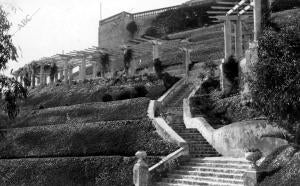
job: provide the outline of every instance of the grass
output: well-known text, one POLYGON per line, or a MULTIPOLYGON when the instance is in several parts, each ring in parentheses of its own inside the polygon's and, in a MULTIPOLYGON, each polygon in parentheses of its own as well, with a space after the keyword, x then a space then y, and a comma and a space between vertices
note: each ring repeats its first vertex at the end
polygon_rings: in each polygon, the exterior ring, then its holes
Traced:
POLYGON ((156 132, 150 120, 146 119, 141 120, 129 121, 121 121, 99 122, 94 123, 72 122, 62 125, 53 125, 11 129, 1 131, 2 135, 0 142, 0 158, 7 158, 41 157, 90 156, 94 155, 101 156, 109 156, 113 155, 126 156, 134 156, 135 153, 140 150, 145 150, 149 155, 158 156, 168 155, 178 149, 179 147, 163 140, 156 132))

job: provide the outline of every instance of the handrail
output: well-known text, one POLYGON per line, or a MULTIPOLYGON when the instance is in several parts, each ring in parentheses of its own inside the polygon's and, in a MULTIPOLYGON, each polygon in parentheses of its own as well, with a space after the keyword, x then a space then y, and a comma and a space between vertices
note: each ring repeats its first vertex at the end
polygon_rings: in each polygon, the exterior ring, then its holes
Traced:
POLYGON ((186 155, 187 155, 187 153, 186 148, 182 147, 181 148, 174 152, 170 154, 161 160, 161 161, 149 168, 149 171, 150 173, 165 163, 173 160, 181 156, 186 155))

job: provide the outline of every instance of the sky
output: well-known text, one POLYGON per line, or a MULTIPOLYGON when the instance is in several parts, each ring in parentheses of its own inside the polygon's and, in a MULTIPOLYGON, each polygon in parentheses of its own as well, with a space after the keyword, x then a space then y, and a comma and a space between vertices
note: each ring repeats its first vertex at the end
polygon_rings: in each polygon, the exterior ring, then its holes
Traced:
POLYGON ((125 11, 132 13, 170 6, 181 4, 188 0, 125 0, 64 0, 0 0, 0 3, 9 14, 8 18, 12 25, 10 32, 13 36, 13 44, 17 47, 19 57, 17 62, 10 62, 7 69, 4 73, 8 76, 11 69, 15 70, 34 60, 40 59, 43 57, 48 57, 60 53, 66 53, 73 50, 82 50, 93 46, 97 46, 98 40, 98 25, 101 15, 103 19, 118 13, 125 11))

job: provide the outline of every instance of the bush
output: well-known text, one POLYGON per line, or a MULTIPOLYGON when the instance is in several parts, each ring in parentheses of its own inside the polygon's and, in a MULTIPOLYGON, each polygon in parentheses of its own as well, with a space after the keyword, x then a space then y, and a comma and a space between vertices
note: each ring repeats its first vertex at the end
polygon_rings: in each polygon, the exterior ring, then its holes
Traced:
POLYGON ((171 76, 171 75, 167 73, 163 73, 161 77, 164 83, 164 85, 166 89, 167 90, 173 86, 176 82, 180 80, 180 78, 173 76, 171 76))
MULTIPOLYGON (((265 29, 259 41, 258 56, 258 62, 254 64, 252 69, 253 75, 250 80, 250 90, 252 95, 253 103, 256 109, 261 112, 272 120, 278 121, 286 129, 295 134, 297 129, 295 129, 300 127, 295 127, 296 123, 300 121, 300 102, 299 98, 300 86, 300 58, 299 54, 300 48, 300 27, 299 20, 291 18, 289 24, 282 28, 278 32, 270 28, 265 29)), ((300 131, 296 132, 300 135, 300 131)))
POLYGON ((199 91, 198 94, 208 94, 212 92, 214 90, 216 90, 220 88, 220 81, 217 79, 215 79, 211 77, 209 78, 203 82, 199 91))
POLYGON ((154 66, 155 72, 158 78, 161 78, 163 70, 162 63, 160 60, 161 59, 155 59, 154 62, 154 66))
POLYGON ((112 96, 108 94, 104 94, 103 98, 102 99, 103 102, 108 102, 113 101, 113 97, 112 96))
POLYGON ((226 77, 234 86, 237 86, 238 82, 239 72, 239 65, 238 61, 234 58, 235 57, 231 55, 231 56, 228 57, 225 61, 223 65, 223 70, 226 77))
POLYGON ((121 92, 116 98, 116 100, 122 100, 131 99, 132 97, 131 91, 126 90, 126 91, 121 92))
POLYGON ((134 97, 138 98, 139 97, 146 97, 146 96, 148 93, 148 91, 145 86, 141 85, 137 86, 134 87, 136 93, 134 97))

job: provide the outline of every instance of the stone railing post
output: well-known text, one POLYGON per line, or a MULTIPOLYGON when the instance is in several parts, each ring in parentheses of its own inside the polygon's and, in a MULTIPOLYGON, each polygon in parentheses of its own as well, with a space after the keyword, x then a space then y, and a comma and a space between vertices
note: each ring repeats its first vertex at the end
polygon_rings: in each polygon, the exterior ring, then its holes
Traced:
POLYGON ((257 161, 262 157, 262 155, 261 151, 258 151, 254 152, 246 152, 245 155, 246 159, 251 162, 251 166, 246 170, 243 176, 244 184, 246 186, 256 186, 258 185, 259 177, 262 171, 260 171, 257 165, 257 161))
POLYGON ((133 172, 133 182, 135 186, 148 186, 149 174, 149 168, 147 164, 144 160, 147 156, 146 152, 144 151, 138 151, 135 155, 138 159, 137 163, 134 165, 133 172))

